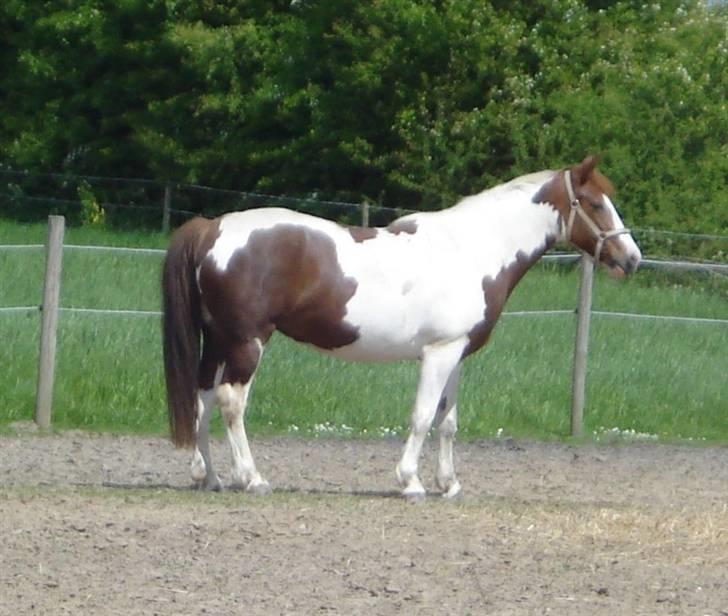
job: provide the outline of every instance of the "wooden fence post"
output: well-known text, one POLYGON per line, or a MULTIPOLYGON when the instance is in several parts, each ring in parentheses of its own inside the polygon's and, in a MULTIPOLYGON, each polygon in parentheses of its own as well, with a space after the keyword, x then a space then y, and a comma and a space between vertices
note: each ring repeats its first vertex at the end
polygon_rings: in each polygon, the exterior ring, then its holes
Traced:
POLYGON ((35 416, 35 421, 41 429, 49 429, 51 422, 51 415, 54 379, 57 330, 62 263, 63 242, 65 227, 65 220, 63 216, 49 216, 49 227, 46 260, 46 267, 43 296, 41 333, 35 416))
POLYGON ((170 228, 171 191, 171 186, 168 182, 165 186, 163 204, 162 233, 168 233, 170 228))
POLYGON ((367 228, 369 225, 369 211, 370 207, 368 202, 364 201, 361 206, 362 226, 367 228))
POLYGON ((585 393, 587 362, 592 296, 593 277, 594 265, 592 259, 587 256, 582 256, 580 263, 580 281, 577 314, 577 323, 573 367, 571 421, 571 436, 583 436, 583 415, 585 403, 585 393))

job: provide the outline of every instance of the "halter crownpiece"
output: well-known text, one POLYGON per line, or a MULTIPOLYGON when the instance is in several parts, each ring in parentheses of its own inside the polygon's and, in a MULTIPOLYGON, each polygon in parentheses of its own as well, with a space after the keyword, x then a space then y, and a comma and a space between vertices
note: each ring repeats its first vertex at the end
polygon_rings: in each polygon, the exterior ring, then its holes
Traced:
POLYGON ((630 230, 627 228, 614 229, 609 231, 605 231, 599 228, 594 222, 584 211, 579 200, 574 193, 571 177, 571 172, 568 168, 565 172, 565 185, 569 201, 570 210, 564 233, 565 241, 570 242, 574 223, 577 215, 582 219, 591 232, 593 236, 597 238, 597 242, 593 257, 594 261, 598 263, 603 246, 606 240, 625 233, 629 234, 630 230))

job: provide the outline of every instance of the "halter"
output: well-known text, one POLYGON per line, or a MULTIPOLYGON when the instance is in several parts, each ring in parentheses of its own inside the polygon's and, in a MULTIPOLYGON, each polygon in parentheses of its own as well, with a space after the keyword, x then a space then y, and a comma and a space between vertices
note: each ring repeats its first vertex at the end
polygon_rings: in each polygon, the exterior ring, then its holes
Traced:
POLYGON ((606 240, 622 234, 630 234, 629 228, 614 229, 609 231, 605 231, 599 228, 590 217, 586 214, 581 206, 580 201, 576 198, 571 181, 571 172, 567 169, 565 172, 565 184, 569 200, 570 210, 568 219, 564 235, 566 241, 571 241, 571 236, 574 223, 577 215, 582 219, 591 232, 593 236, 597 238, 597 242, 593 257, 595 262, 598 263, 603 246, 606 240))

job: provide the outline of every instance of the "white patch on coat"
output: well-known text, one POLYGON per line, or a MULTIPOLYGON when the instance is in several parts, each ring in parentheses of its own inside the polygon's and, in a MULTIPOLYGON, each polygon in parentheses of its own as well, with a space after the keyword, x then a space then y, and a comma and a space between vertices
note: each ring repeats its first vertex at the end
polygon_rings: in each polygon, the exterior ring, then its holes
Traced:
POLYGON ((357 244, 349 241, 337 242, 339 260, 345 274, 357 280, 359 286, 347 305, 346 322, 359 327, 359 338, 353 344, 326 352, 336 357, 352 360, 381 361, 419 358, 424 346, 443 340, 455 340, 463 337, 483 318, 485 307, 482 281, 485 276, 493 277, 516 260, 520 251, 530 254, 545 248, 548 236, 557 236, 559 227, 559 215, 551 205, 532 203, 533 196, 550 177, 549 172, 524 177, 465 199, 454 207, 440 212, 408 215, 405 219, 417 222, 416 234, 382 234, 376 239, 357 244))
MULTIPOLYGON (((642 255, 640 250, 630 233, 623 233, 607 240, 609 242, 620 242, 626 254, 630 257, 637 260, 641 260, 642 255)), ((603 202, 610 214, 611 220, 610 219, 611 228, 616 229, 624 228, 624 224, 613 203, 607 195, 603 193, 603 202)))
POLYGON ((221 217, 219 229, 220 233, 209 254, 219 271, 226 271, 230 260, 235 252, 245 247, 251 233, 255 231, 269 229, 281 224, 292 224, 320 230, 329 235, 338 231, 344 231, 343 227, 332 221, 281 208, 262 208, 227 214, 221 217))

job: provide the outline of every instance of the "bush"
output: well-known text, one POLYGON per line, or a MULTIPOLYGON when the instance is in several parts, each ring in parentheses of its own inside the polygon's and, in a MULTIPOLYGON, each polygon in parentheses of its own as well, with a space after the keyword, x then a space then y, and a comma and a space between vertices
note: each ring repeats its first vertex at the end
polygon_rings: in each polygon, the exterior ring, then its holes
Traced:
MULTIPOLYGON (((0 9, 4 45, 0 48, 0 85, 9 95, 0 102, 0 165, 81 174, 138 177, 205 184, 225 188, 378 203, 409 209, 439 209, 464 195, 525 172, 571 164, 592 151, 603 154, 603 168, 620 190, 618 200, 630 225, 727 234, 728 120, 724 100, 728 57, 725 36, 726 5, 708 8, 698 0, 647 2, 603 0, 510 1, 454 0, 434 3, 421 0, 263 1, 208 4, 129 0, 100 11, 95 0, 75 0, 65 6, 7 0, 0 9)), ((28 205, 32 214, 45 215, 48 204, 37 200, 28 205)), ((3 189, 5 205, 18 196, 3 189)))

